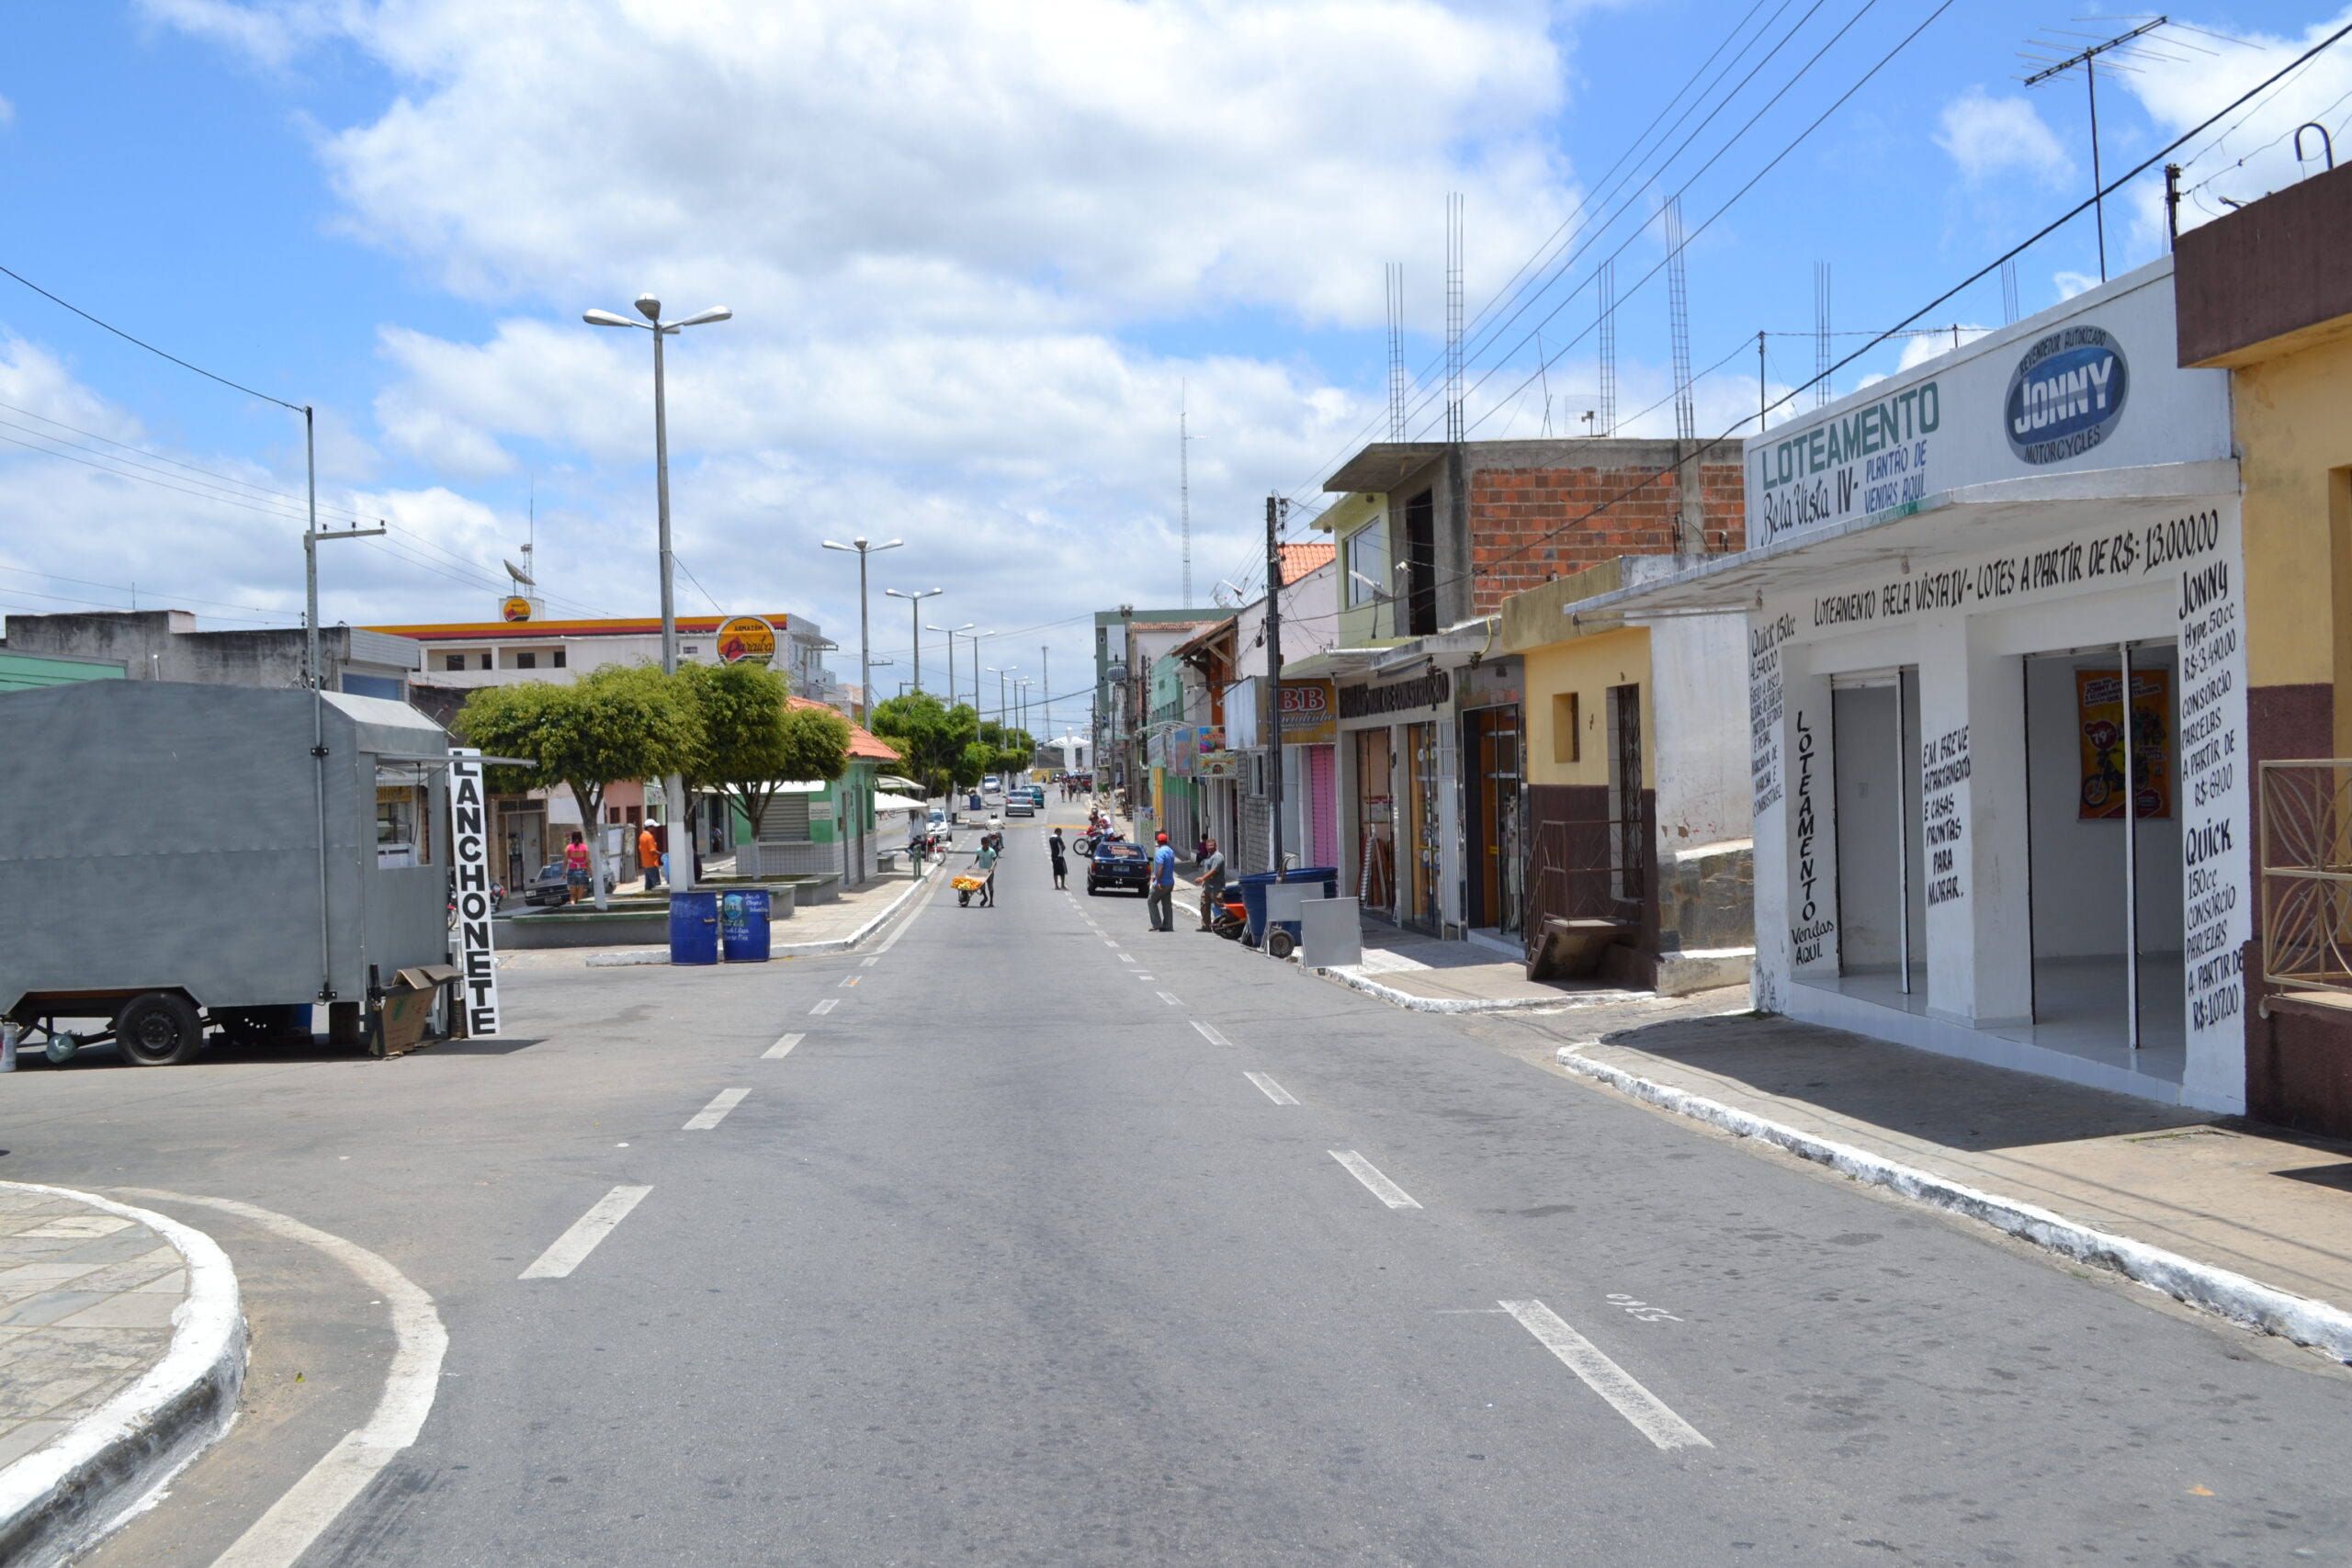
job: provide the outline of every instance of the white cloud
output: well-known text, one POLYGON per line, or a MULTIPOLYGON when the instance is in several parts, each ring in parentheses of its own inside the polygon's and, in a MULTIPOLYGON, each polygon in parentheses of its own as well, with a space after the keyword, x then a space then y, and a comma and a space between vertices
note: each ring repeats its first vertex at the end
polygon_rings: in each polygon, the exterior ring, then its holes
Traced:
POLYGON ((2043 185, 2057 185, 2073 175, 2073 163, 2032 104, 2020 97, 1992 98, 1981 86, 1973 86, 1943 107, 1935 140, 1952 158, 1965 179, 1973 184, 2017 173, 2043 185))
MULTIPOLYGON (((2297 127, 2315 120, 2332 131, 2340 156, 2352 160, 2352 58, 2338 45, 2188 141, 2170 160, 2185 165, 2179 224, 2186 231, 2230 211, 2225 200, 2250 202, 2325 167, 2318 137, 2306 139, 2310 161, 2298 164, 2293 145, 2297 127)), ((2166 58, 2144 59, 2126 85, 2168 141, 2220 111, 2352 18, 2352 8, 2339 8, 2335 15, 2312 22, 2299 37, 2241 33, 2234 39, 2167 28, 2155 35, 2166 58)), ((2162 181, 2152 173, 2129 193, 2136 219, 2134 231, 2144 249, 2162 247, 2165 220, 2162 181)))
MULTIPOLYGON (((1225 352, 1235 312, 1316 328, 1379 326, 1382 262, 1405 260, 1416 331, 1438 327, 1445 193, 1466 192, 1470 293, 1491 291, 1576 206, 1551 127, 1562 104, 1563 47, 1545 0, 1013 0, 710 1, 578 0, 556 26, 534 0, 147 0, 148 13, 279 68, 329 31, 389 71, 401 95, 371 121, 323 135, 318 148, 355 240, 393 250, 455 293, 501 304, 504 318, 479 343, 385 325, 376 415, 385 444, 456 483, 578 458, 541 486, 554 575, 637 556, 646 519, 651 394, 643 334, 594 332, 577 314, 658 288, 674 315, 723 301, 738 317, 671 342, 669 394, 679 551, 722 599, 818 613, 836 637, 855 623, 850 584, 814 544, 836 528, 910 537, 908 555, 964 598, 954 618, 1023 623, 1176 588, 1175 420, 1180 378, 1191 389, 1195 584, 1250 552, 1262 493, 1312 480, 1374 411, 1302 362, 1225 352)), ((642 607, 642 574, 605 570, 601 597, 642 607)))
POLYGON ((16 113, 13 104, 4 96, 0 96, 0 130, 10 129, 14 124, 16 113))

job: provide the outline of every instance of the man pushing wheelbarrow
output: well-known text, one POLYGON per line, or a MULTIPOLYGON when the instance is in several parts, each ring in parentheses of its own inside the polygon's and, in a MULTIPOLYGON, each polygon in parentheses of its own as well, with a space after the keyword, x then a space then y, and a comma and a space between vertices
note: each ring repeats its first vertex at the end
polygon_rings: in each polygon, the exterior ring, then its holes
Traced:
POLYGON ((994 843, 985 839, 976 857, 973 871, 955 876, 952 884, 957 892, 959 906, 968 906, 975 893, 978 894, 983 907, 994 907, 993 874, 999 852, 994 843))

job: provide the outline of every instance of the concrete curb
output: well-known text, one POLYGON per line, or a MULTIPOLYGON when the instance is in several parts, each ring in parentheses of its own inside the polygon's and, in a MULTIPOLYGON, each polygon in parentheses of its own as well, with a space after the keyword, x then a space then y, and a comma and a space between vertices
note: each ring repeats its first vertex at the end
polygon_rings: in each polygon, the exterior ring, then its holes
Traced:
POLYGON ((1408 1010, 1441 1013, 1469 1013, 1563 1010, 1645 999, 1647 994, 1618 991, 1603 993, 1565 993, 1558 997, 1506 998, 1434 998, 1417 996, 1340 968, 1317 968, 1307 971, 1329 982, 1363 993, 1408 1010))
MULTIPOLYGON (((934 869, 927 866, 890 904, 846 937, 809 942, 777 945, 771 948, 771 957, 790 957, 845 951, 859 945, 902 908, 910 898, 929 884, 934 869)), ((585 966, 626 966, 670 964, 667 950, 657 952, 594 953, 584 960, 585 966)))
POLYGON ((1594 1061, 1569 1045, 1555 1055, 1561 1067, 1629 1096, 1740 1136, 1753 1138, 1936 1208, 1970 1218, 2066 1258, 2106 1268, 2199 1309, 2322 1351, 2340 1361, 2352 1363, 2352 1313, 2267 1286, 2253 1279, 2071 1220, 2034 1205, 1986 1192, 1594 1061))
POLYGON ((128 1518, 225 1430, 233 1418, 249 1353, 238 1285, 227 1256, 209 1236, 162 1215, 74 1190, 11 1181, 11 1189, 63 1196, 147 1226, 164 1237, 182 1256, 189 1274, 187 1295, 173 1315, 173 1335, 164 1357, 143 1376, 48 1444, 0 1471, 0 1562, 42 1567, 65 1562, 128 1518))

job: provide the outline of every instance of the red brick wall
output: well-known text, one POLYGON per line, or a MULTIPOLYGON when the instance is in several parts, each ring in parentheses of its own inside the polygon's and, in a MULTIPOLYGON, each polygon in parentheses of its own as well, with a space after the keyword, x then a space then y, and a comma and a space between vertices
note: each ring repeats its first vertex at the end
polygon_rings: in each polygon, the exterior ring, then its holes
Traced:
MULTIPOLYGON (((1676 473, 1657 474, 1647 468, 1552 469, 1478 469, 1470 476, 1469 541, 1473 571, 1472 610, 1476 615, 1495 613, 1504 599, 1569 571, 1620 556, 1672 554, 1681 503, 1676 473)), ((1743 468, 1736 463, 1696 465, 1708 553, 1725 554, 1745 548, 1743 468)))

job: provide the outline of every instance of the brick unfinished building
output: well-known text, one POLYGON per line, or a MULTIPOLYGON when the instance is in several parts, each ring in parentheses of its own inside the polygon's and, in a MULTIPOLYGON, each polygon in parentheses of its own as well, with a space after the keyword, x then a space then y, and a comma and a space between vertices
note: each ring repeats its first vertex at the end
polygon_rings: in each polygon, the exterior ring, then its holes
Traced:
POLYGON ((1363 448, 1325 481, 1325 491, 1385 498, 1386 547, 1404 635, 1426 635, 1498 610, 1505 598, 1577 570, 1622 556, 1718 555, 1745 548, 1742 451, 1739 442, 1691 443, 1622 438, 1377 444, 1363 448))

